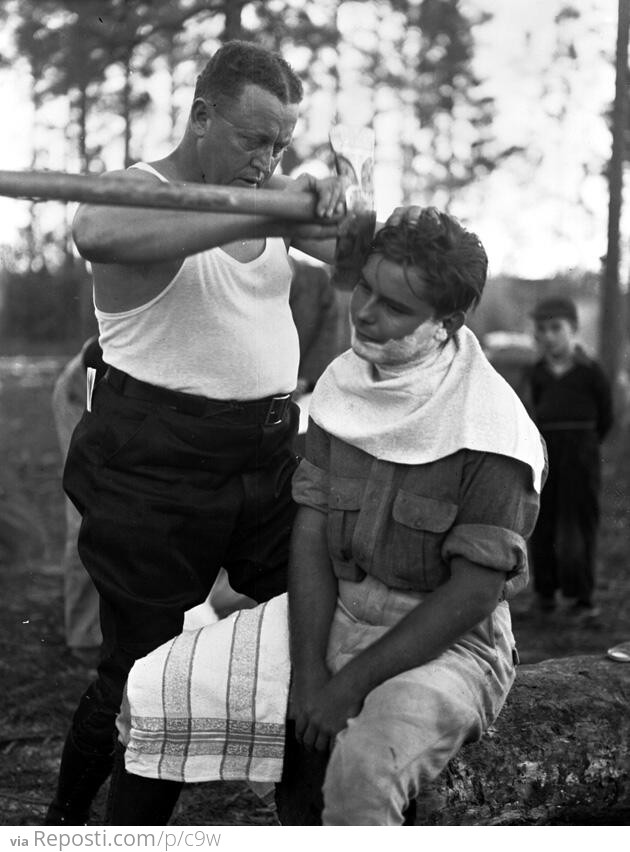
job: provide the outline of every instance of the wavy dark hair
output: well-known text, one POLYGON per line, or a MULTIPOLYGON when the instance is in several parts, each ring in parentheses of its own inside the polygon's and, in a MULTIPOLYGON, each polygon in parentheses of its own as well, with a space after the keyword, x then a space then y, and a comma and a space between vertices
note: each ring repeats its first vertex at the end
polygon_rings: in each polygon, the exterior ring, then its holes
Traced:
POLYGON ((303 85, 291 67, 281 55, 253 43, 239 40, 232 40, 224 44, 210 59, 197 79, 194 97, 210 98, 214 104, 223 99, 238 99, 242 93, 244 86, 251 83, 257 85, 273 94, 285 105, 299 103, 303 96, 303 85))
MULTIPOLYGON (((483 246, 477 235, 465 229, 454 217, 430 207, 422 211, 417 221, 410 223, 404 221, 395 226, 385 226, 376 233, 369 253, 377 253, 408 270, 418 269, 426 282, 427 290, 423 295, 434 308, 438 318, 459 311, 465 312, 477 305, 481 297, 487 276, 488 259, 483 246)), ((406 274, 408 286, 418 296, 409 279, 406 274)))

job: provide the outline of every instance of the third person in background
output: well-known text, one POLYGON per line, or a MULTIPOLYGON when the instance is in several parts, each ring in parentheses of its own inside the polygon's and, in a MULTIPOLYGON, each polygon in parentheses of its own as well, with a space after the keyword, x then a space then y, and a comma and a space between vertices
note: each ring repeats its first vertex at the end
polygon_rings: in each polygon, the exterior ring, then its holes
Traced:
POLYGON ((613 424, 611 388, 601 366, 584 352, 577 340, 578 314, 574 301, 563 297, 552 297, 537 303, 533 313, 536 337, 542 356, 533 367, 530 376, 533 416, 547 444, 549 463, 549 476, 541 498, 540 515, 531 541, 535 592, 539 608, 546 613, 556 608, 556 591, 560 591, 565 598, 572 600, 571 613, 580 620, 595 618, 600 613, 593 601, 595 581, 596 539, 600 514, 599 500, 601 459, 600 445, 613 424))

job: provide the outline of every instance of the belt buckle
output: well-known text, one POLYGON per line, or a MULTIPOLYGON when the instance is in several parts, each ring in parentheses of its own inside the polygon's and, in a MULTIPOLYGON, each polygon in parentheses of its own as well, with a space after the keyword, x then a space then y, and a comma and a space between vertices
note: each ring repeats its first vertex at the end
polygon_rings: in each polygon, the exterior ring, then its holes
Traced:
POLYGON ((286 393, 285 395, 273 397, 269 405, 263 425, 268 426, 279 425, 282 421, 291 395, 286 393))

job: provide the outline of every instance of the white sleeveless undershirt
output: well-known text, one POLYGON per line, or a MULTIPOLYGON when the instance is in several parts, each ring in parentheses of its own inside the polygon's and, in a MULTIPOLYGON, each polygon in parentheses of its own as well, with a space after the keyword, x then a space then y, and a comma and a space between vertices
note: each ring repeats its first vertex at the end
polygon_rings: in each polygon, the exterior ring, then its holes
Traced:
MULTIPOLYGON (((140 380, 163 387, 212 398, 248 400, 291 392, 296 387, 299 356, 299 341, 289 304, 291 273, 284 242, 281 238, 267 238, 263 253, 251 262, 240 263, 219 247, 186 258, 177 274, 160 294, 145 304, 128 311, 112 313, 95 309, 100 331, 99 338, 105 362, 140 380)), ((140 163, 135 165, 167 182, 165 178, 148 164, 140 163)))

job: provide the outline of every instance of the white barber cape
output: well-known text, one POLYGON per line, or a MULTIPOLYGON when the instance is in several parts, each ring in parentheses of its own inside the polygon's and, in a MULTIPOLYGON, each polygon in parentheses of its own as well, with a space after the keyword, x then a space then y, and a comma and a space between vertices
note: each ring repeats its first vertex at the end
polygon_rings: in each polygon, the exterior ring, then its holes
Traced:
POLYGON ((425 464, 444 458, 462 449, 499 454, 519 460, 530 467, 535 490, 540 493, 545 460, 540 434, 515 392, 489 363, 472 331, 464 325, 431 361, 397 371, 380 369, 379 379, 375 378, 373 365, 348 350, 332 362, 316 384, 310 407, 310 415, 314 422, 331 434, 381 460, 404 464, 425 464))

